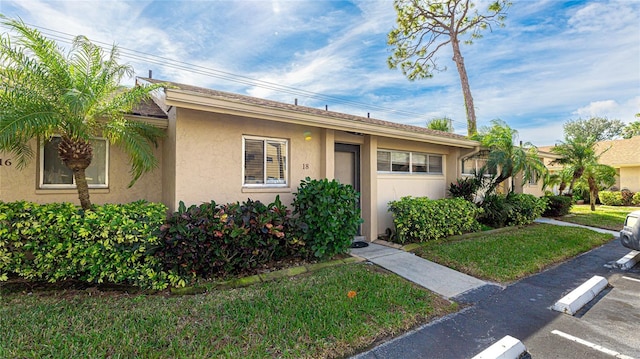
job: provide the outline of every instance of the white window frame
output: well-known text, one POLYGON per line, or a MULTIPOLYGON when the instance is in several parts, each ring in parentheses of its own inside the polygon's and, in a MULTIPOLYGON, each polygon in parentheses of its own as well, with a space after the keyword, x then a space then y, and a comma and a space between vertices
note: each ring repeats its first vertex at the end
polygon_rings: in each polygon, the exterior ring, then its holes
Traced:
POLYGON ((248 188, 271 188, 276 187, 280 188, 289 186, 289 145, 290 141, 287 139, 267 137, 246 135, 242 135, 242 140, 242 186, 248 188), (263 183, 245 183, 246 155, 246 140, 252 140, 263 141, 263 183), (268 183, 268 177, 267 164, 270 158, 267 152, 267 147, 268 142, 272 142, 284 144, 285 148, 284 153, 285 153, 284 168, 284 183, 268 183))
MULTIPOLYGON (((76 189, 75 176, 72 177, 72 184, 45 184, 44 181, 44 163, 45 153, 44 155, 45 146, 44 141, 40 146, 39 169, 39 189, 76 189)), ((97 140, 105 142, 105 184, 88 184, 88 188, 93 189, 102 189, 109 188, 109 168, 110 150, 110 146, 109 142, 106 138, 100 137, 95 137, 91 140, 97 140)), ((62 136, 50 136, 59 138, 62 136)))
POLYGON ((444 155, 438 154, 434 154, 421 152, 409 151, 392 150, 384 149, 378 149, 376 155, 380 152, 385 152, 389 153, 390 163, 390 171, 385 171, 377 170, 378 173, 391 174, 399 174, 422 175, 444 175, 444 155), (409 154, 409 158, 408 171, 393 171, 393 153, 409 154), (413 172, 413 155, 422 155, 426 156, 426 164, 425 162, 426 172, 413 172), (430 164, 430 158, 433 157, 439 157, 441 160, 441 172, 429 172, 430 164))
MULTIPOLYGON (((488 156, 477 156, 477 155, 462 160, 461 162, 461 166, 462 176, 472 176, 475 174, 471 173, 466 173, 465 170, 465 163, 471 163, 472 160, 473 162, 474 172, 476 173, 484 166, 478 166, 478 161, 481 161, 485 163, 485 165, 488 160, 488 156)), ((484 177, 490 177, 495 174, 491 173, 485 173, 484 177)))

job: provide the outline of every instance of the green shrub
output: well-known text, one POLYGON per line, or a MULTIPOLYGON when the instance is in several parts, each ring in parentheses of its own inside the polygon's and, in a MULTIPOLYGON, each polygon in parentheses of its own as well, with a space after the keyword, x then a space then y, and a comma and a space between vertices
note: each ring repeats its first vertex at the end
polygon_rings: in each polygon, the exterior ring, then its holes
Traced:
POLYGON ((416 198, 412 197, 404 197, 397 201, 389 202, 389 210, 393 215, 393 219, 397 234, 392 240, 402 244, 408 242, 422 242, 480 230, 480 225, 476 219, 480 212, 477 206, 462 198, 431 200, 425 197, 416 198))
POLYGON ((621 192, 619 191, 600 191, 599 193, 599 197, 600 201, 603 205, 616 206, 621 206, 624 204, 624 200, 621 192))
POLYGON ((476 193, 481 185, 480 181, 475 177, 467 177, 463 178, 458 178, 455 183, 451 183, 449 187, 448 192, 453 198, 462 198, 468 201, 473 202, 476 193))
POLYGON ((166 270, 183 278, 195 277, 210 278, 243 273, 273 261, 296 255, 302 243, 295 236, 290 213, 277 196, 274 203, 265 205, 259 201, 248 200, 241 203, 237 202, 219 206, 214 202, 204 203, 199 206, 193 205, 187 209, 181 201, 178 211, 171 215, 161 229, 162 248, 157 252, 157 257, 163 262, 166 270))
POLYGON ((528 194, 514 193, 512 192, 507 195, 507 202, 511 204, 511 211, 509 214, 507 222, 507 226, 520 225, 524 225, 532 223, 543 214, 547 207, 547 202, 546 198, 541 198, 528 194))
POLYGON ((635 205, 640 205, 640 192, 636 192, 633 197, 632 200, 632 204, 635 205))
POLYGON ((547 207, 547 200, 544 198, 538 198, 532 195, 526 194, 520 194, 511 192, 506 195, 496 194, 486 195, 481 205, 483 212, 479 219, 480 223, 496 228, 507 226, 524 225, 532 223, 536 218, 540 217, 547 207))
POLYGON ((178 282, 177 278, 169 278, 161 269, 160 262, 152 255, 158 244, 157 232, 164 221, 166 210, 165 205, 141 201, 120 205, 110 204, 94 206, 92 210, 84 211, 69 203, 54 203, 41 205, 23 201, 10 203, 0 203, 0 274, 4 279, 8 271, 28 279, 45 280, 51 282, 73 279, 94 283, 106 282, 131 284, 159 289, 178 282))
POLYGON ((542 215, 545 217, 560 217, 569 214, 570 211, 573 204, 572 198, 568 196, 560 196, 552 195, 550 196, 545 196, 548 203, 548 207, 542 215))
POLYGON ((293 213, 297 216, 298 226, 308 251, 307 255, 319 258, 325 258, 347 252, 355 235, 357 234, 359 225, 362 221, 360 217, 360 210, 358 204, 359 195, 352 186, 341 184, 334 180, 330 181, 326 179, 314 180, 307 178, 302 180, 293 202, 294 209, 293 213))

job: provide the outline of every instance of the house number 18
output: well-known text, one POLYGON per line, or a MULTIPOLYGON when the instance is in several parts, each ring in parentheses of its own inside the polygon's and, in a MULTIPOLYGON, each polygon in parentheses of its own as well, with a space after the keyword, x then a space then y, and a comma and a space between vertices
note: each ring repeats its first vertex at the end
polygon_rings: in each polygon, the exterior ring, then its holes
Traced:
POLYGON ((11 166, 12 164, 11 159, 4 159, 4 160, 0 158, 0 166, 11 166))

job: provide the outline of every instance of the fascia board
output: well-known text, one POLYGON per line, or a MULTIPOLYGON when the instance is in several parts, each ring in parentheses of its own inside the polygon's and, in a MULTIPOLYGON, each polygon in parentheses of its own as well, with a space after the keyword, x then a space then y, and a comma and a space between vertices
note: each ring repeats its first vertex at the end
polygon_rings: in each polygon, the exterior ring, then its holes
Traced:
POLYGON ((167 129, 168 127, 168 119, 153 117, 126 114, 124 117, 128 120, 138 121, 146 123, 158 128, 163 129, 167 129))
POLYGON ((403 129, 387 127, 346 119, 307 113, 280 108, 275 108, 245 103, 217 99, 196 95, 183 91, 177 91, 168 89, 165 101, 167 105, 182 108, 234 115, 273 121, 318 127, 401 139, 408 139, 442 145, 453 146, 463 148, 475 148, 480 144, 476 141, 449 138, 417 133, 403 129))

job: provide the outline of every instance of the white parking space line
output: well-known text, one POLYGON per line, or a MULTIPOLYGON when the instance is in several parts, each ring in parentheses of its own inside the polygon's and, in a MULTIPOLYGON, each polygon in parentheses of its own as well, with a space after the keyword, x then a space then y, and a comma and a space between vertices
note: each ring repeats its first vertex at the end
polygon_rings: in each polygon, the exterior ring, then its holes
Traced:
POLYGON ((615 358, 622 359, 635 359, 635 358, 622 354, 613 350, 608 349, 596 344, 587 341, 557 330, 553 330, 551 333, 572 341, 586 346, 605 354, 609 355, 615 358))
POLYGON ((640 279, 633 278, 624 276, 621 278, 637 282, 640 282, 640 279))

